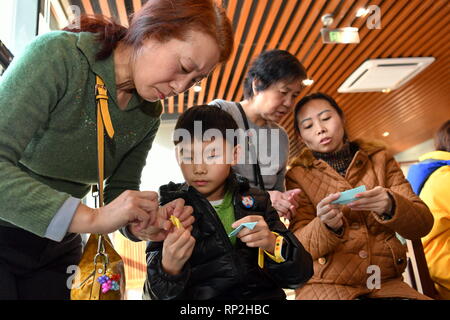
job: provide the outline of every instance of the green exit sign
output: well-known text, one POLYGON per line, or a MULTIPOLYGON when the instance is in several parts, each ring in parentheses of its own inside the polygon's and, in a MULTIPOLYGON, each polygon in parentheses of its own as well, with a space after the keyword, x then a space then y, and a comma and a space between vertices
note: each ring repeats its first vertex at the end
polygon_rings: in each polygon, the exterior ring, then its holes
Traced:
POLYGON ((331 29, 325 28, 321 29, 322 39, 324 43, 341 44, 359 43, 359 36, 357 28, 347 27, 349 28, 345 28, 331 29))
POLYGON ((342 41, 342 33, 337 31, 330 31, 329 36, 331 42, 336 42, 338 43, 342 41))

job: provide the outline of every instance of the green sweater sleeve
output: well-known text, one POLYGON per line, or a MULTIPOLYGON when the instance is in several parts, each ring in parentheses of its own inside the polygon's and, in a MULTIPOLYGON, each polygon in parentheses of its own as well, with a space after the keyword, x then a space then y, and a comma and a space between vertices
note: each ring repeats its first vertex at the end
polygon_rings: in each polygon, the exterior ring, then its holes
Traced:
POLYGON ((19 168, 18 164, 22 154, 32 138, 40 128, 45 128, 50 116, 50 112, 64 94, 70 71, 66 62, 68 48, 64 48, 64 42, 57 36, 50 34, 39 37, 28 46, 23 55, 15 58, 10 66, 0 80, 0 219, 36 234, 42 237, 54 215, 70 195, 53 189, 31 177, 19 168))

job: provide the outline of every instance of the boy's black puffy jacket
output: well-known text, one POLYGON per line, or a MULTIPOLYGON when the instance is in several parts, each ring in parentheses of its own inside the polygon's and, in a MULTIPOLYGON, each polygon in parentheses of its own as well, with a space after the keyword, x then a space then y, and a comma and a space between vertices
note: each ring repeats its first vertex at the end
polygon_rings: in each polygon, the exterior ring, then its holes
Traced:
POLYGON ((206 198, 193 188, 183 184, 170 183, 160 188, 161 205, 178 198, 182 198, 193 207, 195 220, 191 234, 197 240, 192 255, 185 265, 181 274, 174 276, 166 273, 161 269, 162 242, 150 242, 147 247, 147 279, 144 286, 144 298, 161 299, 285 299, 285 294, 281 288, 296 288, 309 280, 313 273, 312 258, 295 237, 284 225, 280 220, 277 213, 271 204, 269 194, 256 188, 249 188, 248 181, 244 178, 232 175, 230 179, 231 190, 235 190, 233 200, 236 220, 248 215, 262 215, 267 223, 271 231, 275 231, 284 237, 284 242, 282 254, 286 261, 282 263, 276 263, 265 255, 264 269, 260 269, 257 263, 258 259, 258 248, 249 248, 237 238, 234 248, 217 214, 206 198), (247 209, 241 203, 241 197, 250 195, 256 200, 253 208, 247 209))

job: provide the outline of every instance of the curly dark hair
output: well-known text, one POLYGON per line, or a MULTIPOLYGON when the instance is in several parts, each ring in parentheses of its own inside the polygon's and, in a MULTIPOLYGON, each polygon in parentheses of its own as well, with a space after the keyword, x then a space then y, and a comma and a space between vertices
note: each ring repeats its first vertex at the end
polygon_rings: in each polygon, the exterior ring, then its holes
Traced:
POLYGON ((252 84, 255 79, 258 80, 258 85, 256 88, 257 91, 263 91, 273 84, 280 81, 285 80, 289 81, 298 79, 302 80, 307 78, 306 70, 299 60, 293 55, 287 51, 275 49, 263 52, 253 61, 246 75, 244 82, 244 95, 245 99, 251 98, 254 94, 252 84))

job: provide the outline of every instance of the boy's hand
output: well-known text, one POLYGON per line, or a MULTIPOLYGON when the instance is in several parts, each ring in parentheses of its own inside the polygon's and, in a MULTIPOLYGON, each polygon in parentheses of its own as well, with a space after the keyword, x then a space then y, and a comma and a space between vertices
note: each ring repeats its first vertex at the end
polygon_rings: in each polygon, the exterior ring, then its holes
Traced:
POLYGON ((166 211, 166 219, 169 219, 171 215, 173 215, 178 218, 185 229, 192 230, 192 225, 196 219, 192 215, 194 209, 190 206, 186 206, 184 199, 180 198, 170 202, 163 206, 166 211))
POLYGON ((162 207, 155 208, 155 213, 148 213, 155 214, 156 218, 152 225, 144 229, 139 229, 137 225, 131 224, 129 228, 133 235, 142 240, 149 241, 164 241, 172 225, 171 221, 169 219, 171 215, 175 215, 186 229, 192 230, 192 225, 195 219, 192 215, 194 209, 190 206, 184 206, 185 202, 182 198, 171 201, 162 207))
POLYGON ((191 235, 190 230, 186 229, 179 229, 172 226, 172 231, 169 233, 164 241, 162 253, 162 267, 165 272, 172 275, 176 275, 180 273, 183 267, 187 260, 191 257, 195 243, 195 239, 191 235))
POLYGON ((264 249, 273 255, 275 245, 276 237, 270 230, 266 222, 262 216, 256 215, 250 215, 245 217, 234 222, 232 225, 233 228, 237 228, 241 223, 252 222, 257 222, 253 230, 247 228, 243 228, 236 236, 249 247, 258 247, 264 249))
POLYGON ((156 209, 157 213, 157 218, 154 224, 155 225, 151 225, 144 229, 140 229, 134 224, 129 225, 129 231, 136 237, 144 241, 163 241, 166 237, 171 227, 171 222, 167 218, 167 210, 161 206, 156 209))

